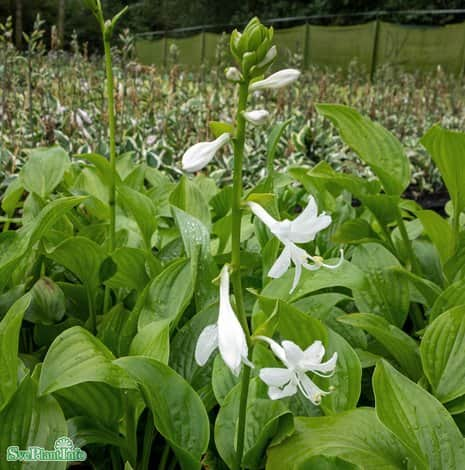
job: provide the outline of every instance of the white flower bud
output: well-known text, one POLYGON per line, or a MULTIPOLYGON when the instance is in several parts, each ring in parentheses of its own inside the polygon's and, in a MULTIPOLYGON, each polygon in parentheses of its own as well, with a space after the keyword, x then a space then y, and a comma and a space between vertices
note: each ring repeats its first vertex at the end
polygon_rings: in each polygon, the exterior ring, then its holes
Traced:
POLYGON ((266 123, 268 121, 269 117, 269 113, 267 110, 261 109, 257 109, 259 110, 254 110, 246 112, 243 113, 244 118, 249 122, 254 125, 262 125, 266 123))
POLYGON ((182 167, 184 171, 191 172, 195 172, 200 170, 208 164, 213 158, 216 152, 225 144, 230 140, 230 133, 224 133, 212 142, 201 142, 194 145, 185 152, 182 159, 182 167))
POLYGON ((300 71, 293 69, 284 69, 277 72, 266 78, 266 79, 255 82, 250 85, 249 90, 253 91, 265 89, 277 89, 285 86, 292 83, 298 79, 300 75, 300 71))
POLYGON ((237 82, 241 80, 241 74, 239 70, 235 67, 228 67, 225 71, 225 75, 228 81, 237 82))

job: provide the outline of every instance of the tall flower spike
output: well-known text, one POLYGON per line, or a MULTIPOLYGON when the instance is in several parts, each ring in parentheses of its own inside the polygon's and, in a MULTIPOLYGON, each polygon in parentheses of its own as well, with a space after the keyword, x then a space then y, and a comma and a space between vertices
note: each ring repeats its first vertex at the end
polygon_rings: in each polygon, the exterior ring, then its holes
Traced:
POLYGON ((224 133, 212 142, 200 142, 190 147, 184 154, 182 158, 182 167, 184 171, 191 172, 195 172, 200 170, 206 166, 213 158, 218 150, 230 140, 230 133, 224 133))
POLYGON ((254 82, 250 85, 249 89, 251 92, 259 90, 268 89, 277 89, 288 85, 292 83, 298 79, 300 75, 300 71, 295 69, 283 69, 271 75, 265 79, 254 82))
POLYGON ((273 235, 277 237, 284 246, 284 249, 273 265, 267 275, 273 278, 279 278, 288 270, 292 262, 295 266, 295 273, 293 282, 290 293, 296 288, 302 272, 302 267, 308 270, 316 270, 322 267, 334 269, 340 266, 343 261, 343 252, 341 249, 341 257, 339 262, 335 265, 329 265, 323 262, 322 258, 318 256, 312 256, 303 249, 297 246, 296 243, 307 243, 314 240, 318 232, 322 231, 331 224, 331 217, 323 213, 318 216, 318 209, 314 198, 310 196, 307 206, 299 216, 292 221, 286 219, 282 221, 278 221, 271 216, 265 209, 258 204, 253 202, 247 202, 252 211, 269 229, 273 235), (309 260, 314 264, 310 265, 309 260))
POLYGON ((304 396, 314 404, 319 405, 322 397, 330 393, 322 390, 307 376, 307 372, 312 372, 323 377, 330 377, 335 371, 337 360, 337 353, 334 353, 332 357, 326 362, 322 362, 325 353, 325 349, 321 341, 316 341, 310 345, 307 349, 303 350, 293 342, 285 340, 280 345, 272 339, 262 336, 258 336, 257 338, 267 342, 275 355, 285 366, 285 368, 264 368, 260 370, 259 375, 260 379, 269 386, 268 393, 270 399, 274 400, 291 396, 296 394, 299 389, 304 396))
POLYGON ((253 368, 253 364, 248 360, 248 349, 245 334, 231 306, 229 295, 229 276, 228 267, 226 264, 221 271, 220 280, 220 291, 219 314, 217 323, 206 327, 199 336, 195 351, 195 360, 201 366, 205 365, 214 350, 218 348, 221 356, 225 363, 236 377, 239 374, 243 363, 253 368))

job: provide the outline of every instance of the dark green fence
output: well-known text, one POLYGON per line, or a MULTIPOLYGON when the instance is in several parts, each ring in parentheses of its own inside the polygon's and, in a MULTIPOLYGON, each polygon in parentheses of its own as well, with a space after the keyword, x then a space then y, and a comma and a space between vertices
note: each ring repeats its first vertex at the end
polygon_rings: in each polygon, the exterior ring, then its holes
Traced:
MULTIPOLYGON (((440 65, 450 73, 463 74, 465 59, 465 23, 460 23, 436 27, 401 25, 376 20, 364 24, 348 26, 318 26, 307 24, 286 29, 277 29, 275 34, 279 52, 279 66, 290 63, 290 55, 296 53, 300 54, 304 68, 313 65, 346 68, 355 57, 371 74, 378 67, 385 64, 402 67, 407 70, 430 70, 440 65)), ((164 37, 157 39, 146 39, 140 38, 135 42, 138 59, 145 64, 163 65, 169 61, 171 44, 176 44, 179 55, 178 63, 194 67, 204 64, 211 67, 218 60, 216 52, 221 35, 208 32, 201 32, 189 37, 177 38, 164 37)))

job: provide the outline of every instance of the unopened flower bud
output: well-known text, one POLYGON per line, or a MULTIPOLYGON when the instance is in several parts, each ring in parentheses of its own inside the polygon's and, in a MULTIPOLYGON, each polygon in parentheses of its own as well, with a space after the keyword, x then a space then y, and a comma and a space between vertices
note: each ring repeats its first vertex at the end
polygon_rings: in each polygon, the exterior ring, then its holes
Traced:
POLYGON ((259 110, 254 110, 246 112, 243 113, 244 118, 249 122, 254 125, 260 125, 264 124, 268 121, 269 117, 269 113, 267 110, 261 109, 257 109, 259 110))
POLYGON ((235 67, 228 67, 225 71, 225 75, 228 81, 237 82, 241 80, 242 77, 240 71, 235 67))

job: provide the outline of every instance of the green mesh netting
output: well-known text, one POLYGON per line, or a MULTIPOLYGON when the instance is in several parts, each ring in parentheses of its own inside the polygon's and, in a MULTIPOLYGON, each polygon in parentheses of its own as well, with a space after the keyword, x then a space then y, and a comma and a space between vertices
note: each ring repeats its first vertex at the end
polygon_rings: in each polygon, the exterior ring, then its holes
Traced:
POLYGON ((354 58, 369 71, 373 52, 375 25, 375 21, 364 25, 344 26, 331 26, 327 27, 321 26, 310 26, 308 59, 308 63, 322 66, 346 68, 354 58))
POLYGON ((389 64, 400 66, 408 70, 420 69, 425 70, 436 68, 440 63, 447 71, 457 73, 461 71, 464 54, 465 30, 465 23, 436 27, 402 26, 381 22, 379 28, 378 45, 376 53, 376 65, 389 64))
MULTIPOLYGON (((386 64, 403 67, 408 70, 429 70, 441 65, 449 72, 456 73, 462 72, 465 59, 465 23, 436 27, 403 26, 382 22, 377 23, 373 21, 362 25, 344 26, 301 26, 275 31, 275 37, 278 48, 277 67, 317 64, 321 66, 346 68, 355 59, 369 71, 374 67, 386 64)), ((203 63, 209 66, 219 63, 217 44, 221 41, 221 34, 201 33, 187 38, 170 38, 154 40, 139 39, 136 43, 137 58, 144 64, 158 64, 169 63, 173 58, 170 47, 174 43, 177 47, 178 52, 177 63, 197 67, 203 63)), ((226 48, 228 42, 223 40, 226 48)))

